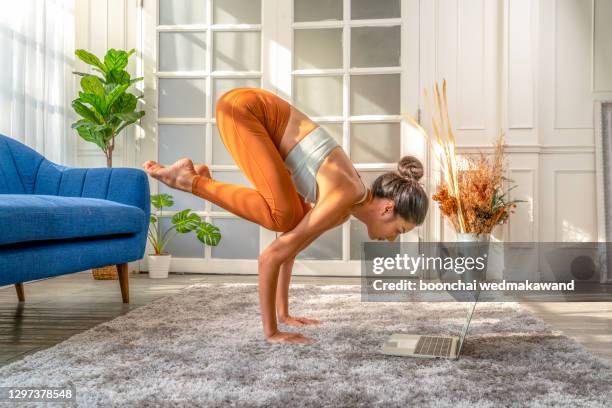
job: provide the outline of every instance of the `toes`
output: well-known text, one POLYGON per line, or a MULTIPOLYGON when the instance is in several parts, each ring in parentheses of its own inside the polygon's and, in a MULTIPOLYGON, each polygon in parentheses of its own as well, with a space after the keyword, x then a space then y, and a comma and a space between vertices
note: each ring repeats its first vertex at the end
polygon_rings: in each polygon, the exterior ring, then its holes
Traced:
POLYGON ((304 319, 307 324, 316 325, 322 324, 320 320, 312 319, 304 319))
POLYGON ((153 160, 149 160, 143 164, 143 167, 146 169, 151 169, 160 166, 157 162, 153 160))
POLYGON ((159 164, 160 163, 153 162, 153 164, 150 164, 148 168, 146 169, 149 174, 153 176, 157 175, 159 172, 165 168, 164 166, 159 164))
POLYGON ((311 344, 315 341, 305 336, 300 334, 296 339, 296 343, 301 344, 311 344))
POLYGON ((318 325, 322 322, 321 321, 313 319, 303 318, 296 318, 304 325, 318 325))

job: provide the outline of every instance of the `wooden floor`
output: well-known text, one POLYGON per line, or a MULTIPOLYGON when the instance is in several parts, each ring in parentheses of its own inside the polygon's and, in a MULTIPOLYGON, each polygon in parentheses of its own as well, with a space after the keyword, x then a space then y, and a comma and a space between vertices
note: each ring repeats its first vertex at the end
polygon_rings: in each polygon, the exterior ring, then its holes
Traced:
MULTIPOLYGON (((13 286, 0 289, 0 366, 21 358, 26 355, 59 343, 73 335, 116 317, 160 297, 175 293, 185 287, 198 282, 256 282, 256 276, 232 275, 173 274, 166 280, 152 280, 145 274, 130 274, 130 305, 122 304, 118 281, 94 281, 90 273, 84 272, 25 284, 26 303, 19 303, 13 286)), ((612 302, 593 302, 587 303, 568 302, 564 303, 524 303, 532 312, 602 357, 612 361, 612 302)), ((294 277, 294 283, 331 284, 360 284, 359 278, 294 277)))

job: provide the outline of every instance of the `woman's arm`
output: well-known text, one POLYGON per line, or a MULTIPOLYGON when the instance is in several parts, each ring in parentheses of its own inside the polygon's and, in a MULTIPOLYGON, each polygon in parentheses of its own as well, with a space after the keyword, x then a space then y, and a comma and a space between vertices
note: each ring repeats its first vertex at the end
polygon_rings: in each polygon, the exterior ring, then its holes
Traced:
MULTIPOLYGON (((276 307, 277 317, 280 322, 288 325, 299 326, 315 324, 319 324, 321 321, 304 318, 302 317, 298 318, 289 315, 289 303, 288 296, 289 290, 295 258, 296 257, 283 261, 280 269, 276 295, 276 307)), ((316 237, 311 237, 298 251, 298 253, 312 243, 316 237)))
POLYGON ((295 343, 303 343, 310 341, 303 336, 293 333, 285 333, 279 332, 277 326, 275 301, 280 267, 285 260, 295 258, 296 254, 324 232, 332 228, 346 218, 350 206, 354 201, 354 196, 338 191, 329 194, 325 197, 320 199, 316 206, 310 211, 306 215, 294 229, 281 235, 266 248, 259 257, 258 267, 259 271, 259 293, 264 335, 270 341, 277 341, 295 343))
MULTIPOLYGON (((295 258, 295 255, 293 258, 287 259, 283 262, 280 268, 279 277, 276 292, 276 307, 277 317, 280 322, 291 325, 292 324, 292 320, 289 315, 289 303, 288 296, 289 290, 295 258)), ((306 202, 302 196, 298 195, 298 197, 305 216, 312 208, 311 204, 306 202)), ((314 240, 314 238, 306 242, 304 247, 297 252, 300 252, 314 240)))

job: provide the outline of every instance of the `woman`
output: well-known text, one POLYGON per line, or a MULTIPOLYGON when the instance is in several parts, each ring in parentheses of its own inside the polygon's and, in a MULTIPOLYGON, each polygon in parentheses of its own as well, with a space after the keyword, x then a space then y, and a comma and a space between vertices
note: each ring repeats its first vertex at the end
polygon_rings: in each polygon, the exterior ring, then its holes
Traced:
POLYGON ((222 95, 217 102, 216 123, 224 144, 255 189, 220 182, 213 179, 206 164, 194 165, 190 159, 182 159, 167 168, 151 160, 142 165, 148 174, 171 187, 190 192, 235 214, 271 230, 282 232, 258 257, 259 296, 265 338, 270 342, 309 343, 310 339, 299 333, 278 331, 277 321, 292 326, 319 324, 316 320, 290 316, 288 309, 288 293, 292 268, 296 255, 324 232, 345 222, 352 215, 366 224, 370 239, 393 241, 398 235, 409 231, 424 221, 428 207, 428 197, 418 181, 423 176, 423 167, 419 160, 410 156, 403 157, 398 164, 398 172, 389 172, 378 177, 369 189, 364 183, 343 150, 331 136, 304 114, 281 98, 265 90, 252 88, 236 88, 222 95))

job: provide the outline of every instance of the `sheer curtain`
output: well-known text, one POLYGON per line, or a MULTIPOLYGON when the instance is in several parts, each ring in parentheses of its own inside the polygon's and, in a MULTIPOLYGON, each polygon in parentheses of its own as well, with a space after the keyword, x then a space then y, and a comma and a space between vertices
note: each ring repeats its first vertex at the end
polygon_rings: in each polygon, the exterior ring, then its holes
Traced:
POLYGON ((74 121, 70 100, 74 99, 75 79, 72 73, 74 65, 74 37, 75 33, 74 0, 19 0, 0 2, 0 133, 18 140, 33 148, 54 162, 74 165, 75 138, 69 125, 74 121))

